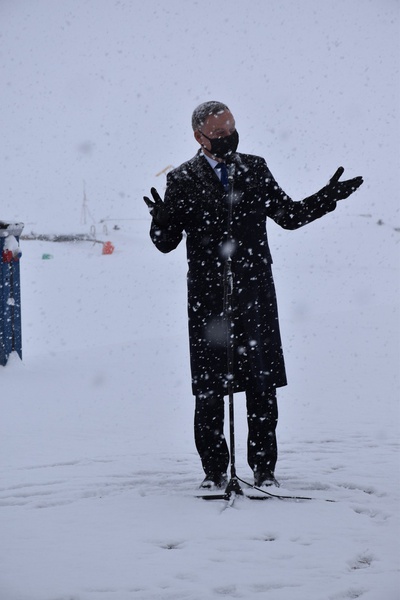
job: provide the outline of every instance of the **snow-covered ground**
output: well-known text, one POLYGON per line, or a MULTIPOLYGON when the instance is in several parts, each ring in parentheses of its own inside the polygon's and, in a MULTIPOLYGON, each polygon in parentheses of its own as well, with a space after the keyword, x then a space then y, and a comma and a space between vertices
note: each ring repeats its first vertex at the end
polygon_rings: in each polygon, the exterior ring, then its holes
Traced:
MULTIPOLYGON (((103 257, 100 245, 23 242, 23 284, 24 362, 14 357, 1 374, 2 404, 1 435, 1 600, 91 600, 239 598, 286 600, 355 598, 396 600, 399 580, 398 355, 397 269, 393 258, 398 248, 399 233, 361 217, 341 224, 340 209, 326 219, 325 228, 336 231, 310 262, 304 260, 310 229, 299 238, 299 257, 289 264, 287 256, 275 266, 290 383, 280 394, 280 459, 277 473, 285 492, 314 497, 313 501, 270 500, 262 503, 239 499, 226 511, 224 502, 208 503, 192 497, 203 475, 192 441, 192 402, 190 393, 185 312, 184 249, 166 257, 157 253, 148 240, 146 220, 131 221, 109 235, 116 248, 113 255, 103 257), (340 247, 345 256, 351 251, 351 231, 359 236, 356 271, 329 257, 340 247), (44 253, 52 253, 54 259, 42 260, 44 253)), ((245 421, 242 396, 236 398, 237 463, 240 477, 252 481, 245 460, 245 421)))
MULTIPOLYGON (((223 598, 251 600, 396 600, 400 599, 399 442, 399 317, 398 108, 397 3, 386 1, 272 3, 256 1, 257 17, 242 2, 183 2, 39 1, 32 3, 1 0, 3 67, 8 86, 2 86, 3 142, 0 218, 26 222, 25 232, 86 233, 95 225, 97 238, 114 243, 114 254, 102 256, 100 244, 22 241, 21 277, 22 281, 23 361, 14 356, 0 372, 0 600, 217 600, 223 598), (183 244, 171 255, 158 254, 148 238, 149 217, 141 197, 153 183, 162 189, 164 181, 154 174, 195 154, 188 123, 195 104, 213 97, 231 103, 242 138, 240 150, 265 155, 281 186, 296 199, 318 190, 342 162, 348 176, 365 175, 365 185, 332 214, 302 230, 287 233, 271 223, 270 235, 289 385, 280 390, 279 456, 277 475, 284 493, 310 497, 314 500, 236 500, 233 506, 193 498, 203 473, 194 446, 186 315, 185 254, 183 244), (227 82, 220 82, 227 43, 234 45, 227 82), (82 213, 82 179, 86 180, 87 210, 82 213), (211 73, 203 66, 213 55, 218 61, 211 73)), ((246 432, 243 396, 235 397, 238 475, 252 481, 245 455, 246 432)))

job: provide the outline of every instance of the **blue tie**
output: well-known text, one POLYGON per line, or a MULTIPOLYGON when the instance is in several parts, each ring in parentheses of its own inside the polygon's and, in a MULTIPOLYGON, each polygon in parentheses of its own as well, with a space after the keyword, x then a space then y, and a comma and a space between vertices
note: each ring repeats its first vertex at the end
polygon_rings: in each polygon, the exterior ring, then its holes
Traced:
POLYGON ((228 175, 227 168, 226 164, 223 162, 219 163, 215 166, 215 169, 219 169, 221 173, 221 182, 223 186, 225 191, 228 191, 229 187, 228 175))

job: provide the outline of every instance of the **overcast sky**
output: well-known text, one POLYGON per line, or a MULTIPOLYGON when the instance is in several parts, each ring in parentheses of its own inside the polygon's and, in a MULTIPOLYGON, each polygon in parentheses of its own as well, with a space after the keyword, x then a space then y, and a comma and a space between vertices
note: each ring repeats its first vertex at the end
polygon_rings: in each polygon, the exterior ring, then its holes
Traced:
POLYGON ((1 105, 0 218, 24 221, 29 228, 43 229, 80 224, 84 180, 93 218, 147 216, 141 197, 152 184, 162 188, 166 179, 155 175, 169 165, 175 166, 192 157, 197 149, 190 127, 191 111, 200 102, 214 98, 228 104, 235 116, 241 139, 239 150, 264 156, 280 185, 296 200, 321 188, 341 163, 349 176, 365 175, 361 210, 400 225, 398 210, 399 134, 399 2, 395 0, 260 0, 244 1, 150 0, 0 0, 1 105))

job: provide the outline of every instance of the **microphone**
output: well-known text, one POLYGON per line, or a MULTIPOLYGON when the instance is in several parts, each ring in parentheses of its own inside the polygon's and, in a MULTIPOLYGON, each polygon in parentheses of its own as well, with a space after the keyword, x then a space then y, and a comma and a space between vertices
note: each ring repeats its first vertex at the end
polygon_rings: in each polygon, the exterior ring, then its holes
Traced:
POLYGON ((226 164, 227 168, 228 180, 230 183, 233 181, 235 173, 235 164, 233 161, 226 164))

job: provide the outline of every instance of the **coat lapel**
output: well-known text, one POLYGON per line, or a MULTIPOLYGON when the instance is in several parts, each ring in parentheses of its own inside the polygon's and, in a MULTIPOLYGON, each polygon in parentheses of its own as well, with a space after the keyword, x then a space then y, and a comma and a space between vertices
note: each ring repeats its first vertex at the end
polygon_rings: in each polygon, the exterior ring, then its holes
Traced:
POLYGON ((212 168, 207 160, 200 151, 199 151, 195 157, 192 160, 193 174, 202 182, 200 183, 206 187, 204 188, 211 191, 214 193, 218 193, 218 195, 223 196, 224 193, 222 185, 218 176, 212 168))
MULTIPOLYGON (((219 178, 200 150, 190 162, 192 169, 193 176, 196 177, 202 188, 205 192, 204 197, 204 201, 222 200, 227 197, 219 178)), ((242 161, 242 157, 238 153, 235 168, 234 180, 235 200, 235 204, 239 203, 242 198, 242 194, 237 192, 243 189, 243 184, 244 180, 247 176, 248 168, 242 161)))

